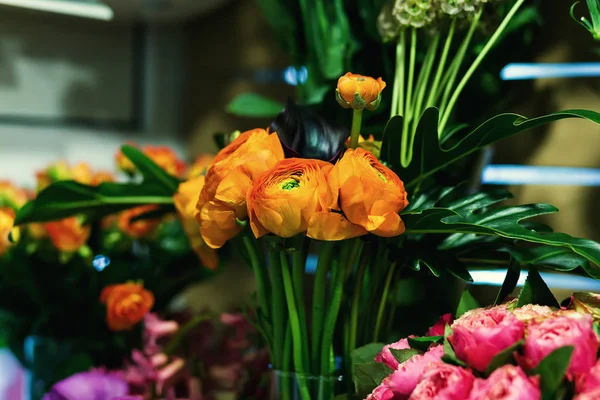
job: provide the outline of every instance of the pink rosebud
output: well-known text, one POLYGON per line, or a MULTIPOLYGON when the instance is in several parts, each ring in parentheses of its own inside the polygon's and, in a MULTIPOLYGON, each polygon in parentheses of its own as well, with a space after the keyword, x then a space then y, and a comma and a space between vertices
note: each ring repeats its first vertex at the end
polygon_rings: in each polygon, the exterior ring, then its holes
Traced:
POLYGON ((542 319, 551 315, 554 311, 550 307, 531 304, 527 304, 519 308, 517 308, 512 311, 516 318, 523 322, 528 322, 532 320, 542 319))
POLYGON ((573 400, 596 400, 600 399, 600 388, 598 388, 593 390, 579 394, 579 395, 575 396, 573 400))
POLYGON ((395 399, 403 400, 408 398, 417 385, 425 370, 433 364, 439 363, 443 354, 443 346, 436 346, 431 348, 425 353, 421 355, 416 355, 400 365, 391 375, 384 379, 383 384, 389 387, 395 395, 395 399))
POLYGON ((399 350, 411 348, 406 337, 397 342, 387 345, 383 347, 381 352, 376 355, 375 360, 376 362, 383 363, 395 370, 398 367, 399 363, 393 355, 390 350, 391 349, 399 350))
POLYGON ((475 377, 470 370, 440 362, 432 365, 423 375, 412 394, 410 395, 409 400, 463 400, 467 398, 472 388, 475 377))
POLYGON ((470 367, 481 372, 485 371, 489 363, 496 354, 509 347, 523 338, 525 328, 524 323, 520 321, 510 312, 503 307, 495 307, 488 309, 475 309, 464 314, 452 324, 453 333, 448 338, 454 349, 456 356, 470 367))
POLYGON ((487 379, 476 378, 468 400, 537 400, 541 398, 538 380, 531 380, 520 367, 510 365, 506 365, 494 371, 487 379))
POLYGON ((576 380, 576 392, 579 393, 586 392, 600 388, 600 361, 599 359, 590 370, 589 373, 579 375, 576 380))
POLYGON ((454 319, 452 315, 448 313, 443 315, 442 316, 433 326, 429 328, 427 335, 430 336, 443 336, 445 332, 445 326, 452 323, 454 319))
POLYGON ((596 355, 598 348, 598 339, 593 329, 592 316, 575 313, 561 313, 540 321, 536 321, 529 326, 524 348, 524 360, 529 369, 537 366, 545 357, 558 348, 566 346, 573 346, 574 350, 567 373, 580 374, 589 372, 596 360, 596 355))
POLYGON ((367 396, 366 400, 390 400, 394 399, 394 394, 390 388, 383 384, 381 384, 373 390, 373 392, 367 396))

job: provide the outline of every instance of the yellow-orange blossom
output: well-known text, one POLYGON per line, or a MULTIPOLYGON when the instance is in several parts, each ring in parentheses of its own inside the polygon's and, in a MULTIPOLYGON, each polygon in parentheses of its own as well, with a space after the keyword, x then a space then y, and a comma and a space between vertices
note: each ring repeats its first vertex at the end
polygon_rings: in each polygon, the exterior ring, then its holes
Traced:
POLYGON ((129 282, 122 284, 110 285, 104 288, 101 294, 100 299, 101 303, 106 304, 107 309, 106 320, 110 330, 117 331, 129 330, 139 322, 150 310, 154 304, 154 297, 152 293, 144 288, 142 283, 129 282))

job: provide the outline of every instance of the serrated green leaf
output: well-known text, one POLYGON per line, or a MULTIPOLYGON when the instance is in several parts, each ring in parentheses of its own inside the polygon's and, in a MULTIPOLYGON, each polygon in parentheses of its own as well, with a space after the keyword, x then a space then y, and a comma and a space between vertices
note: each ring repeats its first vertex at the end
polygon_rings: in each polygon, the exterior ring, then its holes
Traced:
POLYGON ((504 280, 494 303, 496 305, 502 303, 506 298, 509 295, 513 292, 517 285, 520 275, 521 270, 520 265, 516 260, 511 258, 504 280))
POLYGON ((522 340, 517 342, 505 349, 495 355, 489 363, 485 373, 487 377, 494 371, 504 365, 510 364, 514 364, 515 362, 514 352, 518 350, 526 341, 522 340))
POLYGON ((241 93, 234 98, 226 107, 227 112, 239 116, 243 117, 266 118, 275 117, 285 108, 284 104, 270 99, 255 93, 241 93))
POLYGON ((408 342, 411 348, 416 349, 423 351, 427 351, 432 344, 436 344, 443 340, 444 336, 427 336, 429 337, 424 337, 408 338, 408 342))
POLYGON ((527 304, 531 304, 544 305, 558 308, 559 304, 537 270, 533 267, 529 269, 528 277, 525 282, 524 286, 519 295, 517 303, 517 307, 521 307, 527 304))
POLYGON ((455 315, 457 319, 458 318, 467 312, 474 309, 480 308, 480 306, 476 299, 474 298, 468 290, 464 290, 459 302, 455 315))
MULTIPOLYGON (((600 114, 594 111, 582 110, 568 110, 530 119, 517 114, 500 114, 486 121, 450 148, 446 148, 441 145, 438 138, 438 132, 439 110, 435 108, 429 108, 424 112, 418 125, 412 152, 413 156, 412 161, 406 169, 399 169, 395 163, 393 168, 403 179, 407 188, 411 188, 441 169, 473 153, 490 144, 533 128, 566 118, 582 118, 600 124, 600 114)), ((394 125, 396 130, 392 132, 386 132, 386 137, 396 137, 401 136, 401 131, 394 125)))
POLYGON ((121 146, 121 151, 135 166, 142 175, 144 179, 144 183, 151 184, 155 184, 158 186, 164 187, 165 194, 173 195, 177 190, 180 182, 179 179, 169 174, 148 157, 140 150, 132 146, 126 145, 121 146))
POLYGON ((362 398, 364 398, 373 391, 376 387, 380 385, 383 380, 393 372, 391 368, 382 363, 372 362, 364 363, 353 364, 355 392, 362 398))
POLYGON ((540 385, 543 394, 542 399, 545 400, 553 399, 555 395, 562 383, 569 365, 574 350, 574 346, 564 346, 553 351, 540 362, 537 367, 530 371, 530 375, 539 375, 541 379, 540 385))
POLYGON ((378 353, 380 353, 385 344, 382 343, 371 343, 353 350, 351 353, 351 359, 354 364, 361 363, 370 362, 374 360, 378 353))
POLYGON ((404 363, 415 355, 421 354, 422 352, 418 350, 413 348, 407 349, 397 349, 389 348, 389 349, 391 353, 400 364, 404 363))

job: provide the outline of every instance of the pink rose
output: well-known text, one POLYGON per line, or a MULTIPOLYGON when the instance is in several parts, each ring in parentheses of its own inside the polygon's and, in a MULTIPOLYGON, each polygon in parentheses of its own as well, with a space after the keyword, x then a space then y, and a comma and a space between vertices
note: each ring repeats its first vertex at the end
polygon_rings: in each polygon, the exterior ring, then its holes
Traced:
POLYGON ((453 314, 444 314, 433 326, 429 328, 427 335, 430 336, 443 336, 445 332, 445 326, 452 323, 454 319, 452 315, 453 314))
POLYGON ((573 400, 596 400, 600 399, 600 388, 598 388, 593 390, 579 394, 579 395, 575 396, 573 400))
POLYGON ((440 362, 432 365, 423 375, 421 379, 411 395, 408 400, 462 400, 466 399, 470 392, 475 378, 470 370, 440 362))
POLYGON ((430 348, 426 353, 413 356, 405 362, 399 365, 396 371, 383 381, 383 384, 389 387, 395 395, 394 400, 403 400, 407 399, 416 387, 424 372, 430 365, 440 362, 443 355, 443 346, 436 346, 430 348))
POLYGON ((579 375, 576 380, 576 392, 579 393, 586 392, 600 388, 600 360, 595 363, 595 365, 590 369, 589 373, 579 375))
POLYGON ((524 360, 528 367, 532 368, 553 351, 564 346, 574 346, 574 351, 567 372, 575 374, 588 373, 595 363, 599 343, 593 328, 592 316, 575 313, 560 313, 550 318, 534 322, 529 326, 524 348, 524 360))
POLYGON ((366 400, 390 400, 394 399, 394 395, 391 389, 385 385, 381 384, 373 390, 373 392, 367 396, 366 400))
POLYGON ((375 362, 383 363, 395 370, 398 367, 399 363, 392 353, 391 353, 390 349, 400 350, 405 349, 409 349, 408 338, 403 338, 405 339, 401 339, 397 342, 384 346, 382 350, 375 358, 375 362))
POLYGON ((552 314, 554 312, 550 307, 531 304, 528 304, 524 306, 513 310, 513 313, 520 321, 525 322, 546 317, 552 314))
POLYGON ((506 365, 494 371, 487 379, 476 378, 468 400, 538 400, 541 396, 538 380, 531 380, 520 367, 510 365, 506 365))
POLYGON ((456 356, 470 367, 481 372, 485 371, 489 363, 495 355, 522 339, 524 335, 524 323, 520 321, 510 312, 501 306, 488 309, 478 309, 467 312, 454 322, 452 326, 453 332, 448 338, 454 349, 456 356))

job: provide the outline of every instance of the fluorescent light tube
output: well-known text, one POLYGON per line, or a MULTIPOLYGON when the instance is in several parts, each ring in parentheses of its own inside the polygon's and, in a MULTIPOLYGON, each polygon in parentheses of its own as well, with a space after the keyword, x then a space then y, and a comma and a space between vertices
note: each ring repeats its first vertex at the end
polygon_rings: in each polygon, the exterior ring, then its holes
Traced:
POLYGON ((9 6, 62 14, 107 21, 112 19, 114 15, 113 10, 105 4, 99 2, 55 0, 0 0, 0 5, 4 5, 9 6))
POLYGON ((543 63, 533 64, 519 63, 509 64, 504 67, 500 74, 502 80, 524 80, 548 78, 570 78, 593 77, 600 76, 600 63, 589 62, 591 63, 565 63, 559 64, 543 63))
POLYGON ((518 165, 488 165, 483 168, 481 175, 481 183, 493 185, 560 185, 583 186, 600 186, 600 169, 571 167, 534 166, 518 165))

